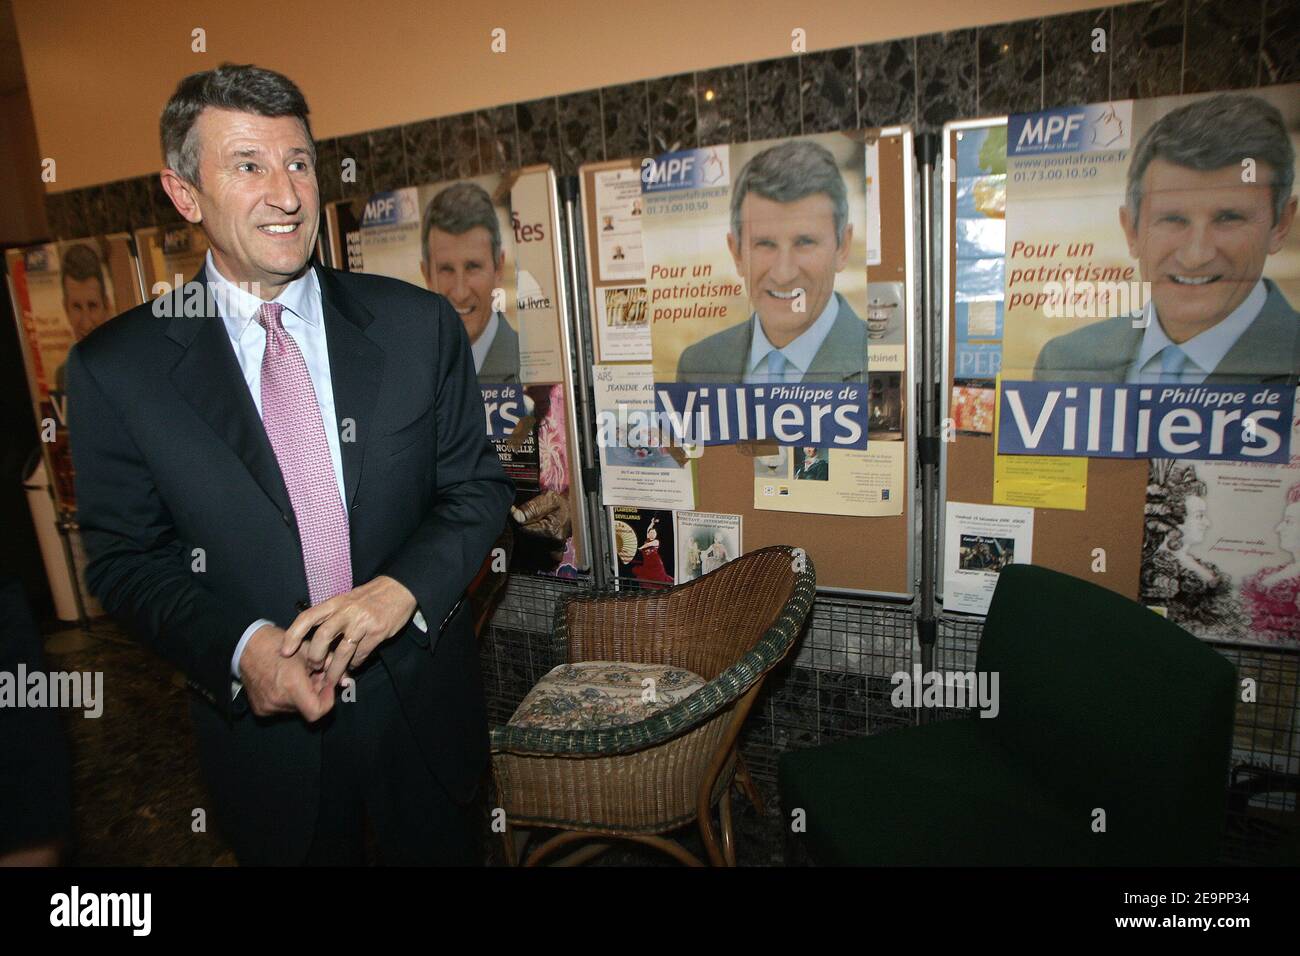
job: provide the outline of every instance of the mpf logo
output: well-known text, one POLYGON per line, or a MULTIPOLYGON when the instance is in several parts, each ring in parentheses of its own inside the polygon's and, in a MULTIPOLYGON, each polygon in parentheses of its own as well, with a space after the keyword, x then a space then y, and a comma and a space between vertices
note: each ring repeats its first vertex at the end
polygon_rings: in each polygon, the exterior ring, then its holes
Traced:
POLYGON ((1133 101, 1120 101, 1082 107, 1058 109, 1029 114, 1014 114, 1008 121, 1008 144, 1010 157, 1059 153, 1081 153, 1129 148, 1133 101))
POLYGON ((189 227, 178 227, 166 230, 163 234, 163 244, 164 254, 171 255, 190 252, 192 232, 189 227))
POLYGON ((641 172, 644 192, 686 188, 694 184, 696 165, 695 150, 666 154, 656 159, 648 158, 643 161, 641 172))
POLYGON ((44 247, 38 247, 27 251, 24 255, 24 266, 27 272, 44 272, 49 270, 49 257, 44 247))
POLYGON ((365 205, 362 224, 364 228, 386 225, 391 225, 414 219, 415 204, 406 190, 373 194, 365 205))
POLYGON ((1081 142, 1085 118, 1084 109, 1071 110, 1058 110, 1013 117, 1010 142, 1014 144, 1013 155, 1039 153, 1076 151, 1081 142))

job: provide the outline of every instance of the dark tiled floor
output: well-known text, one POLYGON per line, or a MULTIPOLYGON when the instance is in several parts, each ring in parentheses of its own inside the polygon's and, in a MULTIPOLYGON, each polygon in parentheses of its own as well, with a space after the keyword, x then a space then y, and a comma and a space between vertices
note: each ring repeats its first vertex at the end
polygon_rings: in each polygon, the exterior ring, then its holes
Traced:
POLYGON ((80 711, 62 711, 73 764, 73 796, 76 843, 68 863, 84 866, 117 865, 170 865, 203 866, 233 861, 221 841, 212 832, 194 832, 193 811, 207 803, 193 747, 185 689, 165 663, 130 644, 104 625, 94 628, 99 637, 83 639, 77 630, 54 635, 46 643, 47 665, 52 670, 105 672, 103 716, 87 720, 80 711))
MULTIPOLYGON (((85 719, 79 710, 62 712, 73 763, 75 845, 67 862, 77 866, 130 865, 233 865, 233 856, 215 832, 194 832, 194 810, 206 806, 206 793, 195 755, 185 687, 166 663, 128 642, 110 625, 98 624, 89 638, 76 630, 53 633, 46 639, 49 670, 104 671, 104 714, 98 719, 85 719)), ((769 815, 763 818, 740 796, 734 802, 739 862, 743 865, 781 865, 784 843, 775 794, 761 783, 769 815)), ((596 865, 678 865, 666 855, 630 844, 617 844, 595 860, 596 865)), ((504 865, 500 837, 489 831, 491 799, 484 799, 484 858, 489 865, 504 865)), ((692 829, 681 834, 685 847, 703 858, 699 834, 692 829)))

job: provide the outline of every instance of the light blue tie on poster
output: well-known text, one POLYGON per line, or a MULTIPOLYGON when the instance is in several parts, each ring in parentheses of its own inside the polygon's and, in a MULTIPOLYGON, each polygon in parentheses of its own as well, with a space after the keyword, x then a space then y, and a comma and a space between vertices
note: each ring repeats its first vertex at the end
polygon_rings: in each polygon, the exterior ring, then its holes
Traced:
POLYGON ((1161 360, 1160 383, 1181 383, 1185 381, 1184 374, 1189 363, 1189 356, 1179 346, 1172 344, 1165 347, 1161 353, 1161 360))
POLYGON ((768 382, 793 382, 797 380, 797 369, 779 349, 773 349, 767 357, 768 377, 768 382))

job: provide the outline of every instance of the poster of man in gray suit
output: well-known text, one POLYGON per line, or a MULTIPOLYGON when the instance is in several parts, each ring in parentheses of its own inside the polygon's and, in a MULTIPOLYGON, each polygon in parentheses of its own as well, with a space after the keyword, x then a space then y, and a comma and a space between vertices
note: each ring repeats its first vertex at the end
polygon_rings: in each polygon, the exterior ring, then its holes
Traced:
POLYGON ((466 327, 479 383, 518 383, 520 379, 519 337, 503 313, 492 308, 494 291, 503 288, 504 254, 498 213, 487 191, 473 182, 458 182, 438 192, 430 201, 422 217, 421 240, 422 258, 421 269, 427 288, 448 298, 466 327))
POLYGON ((1197 384, 1271 383, 1296 385, 1300 369, 1300 317, 1274 282, 1262 277, 1268 257, 1282 250, 1296 215, 1298 201, 1294 195, 1295 150, 1280 111, 1264 99, 1250 94, 1221 94, 1196 101, 1169 112, 1152 125, 1130 155, 1125 201, 1118 214, 1131 256, 1138 261, 1142 281, 1149 284, 1150 296, 1142 311, 1106 319, 1049 340, 1040 351, 1033 375, 1038 380, 1197 384))
POLYGON ((727 244, 752 306, 750 318, 683 349, 676 369, 678 382, 724 384, 817 381, 867 381, 867 325, 834 288, 836 276, 848 263, 853 232, 843 176, 831 151, 808 140, 791 140, 758 152, 745 165, 733 184, 727 244))

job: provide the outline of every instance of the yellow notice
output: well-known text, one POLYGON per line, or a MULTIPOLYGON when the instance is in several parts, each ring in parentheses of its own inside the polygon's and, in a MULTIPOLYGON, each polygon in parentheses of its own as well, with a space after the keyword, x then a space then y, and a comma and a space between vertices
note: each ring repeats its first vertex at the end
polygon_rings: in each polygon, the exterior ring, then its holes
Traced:
MULTIPOLYGON (((1081 511, 1086 509, 1088 457, 1053 456, 1002 455, 995 452, 993 504, 1081 511)), ((994 449, 1000 446, 1001 376, 996 381, 994 428, 994 449)))

